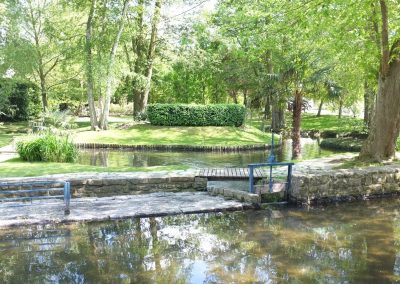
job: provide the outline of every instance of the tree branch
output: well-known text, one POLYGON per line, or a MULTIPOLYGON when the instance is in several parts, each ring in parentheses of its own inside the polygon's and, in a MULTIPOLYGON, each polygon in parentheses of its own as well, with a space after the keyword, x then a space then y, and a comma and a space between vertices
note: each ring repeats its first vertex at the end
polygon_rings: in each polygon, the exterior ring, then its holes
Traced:
POLYGON ((389 45, 388 23, 388 11, 386 3, 386 0, 380 0, 381 16, 382 25, 381 40, 382 55, 381 62, 381 76, 386 77, 388 73, 389 67, 390 56, 389 45))
POLYGON ((50 67, 44 74, 45 79, 46 77, 51 70, 53 70, 59 61, 59 55, 54 62, 50 67))

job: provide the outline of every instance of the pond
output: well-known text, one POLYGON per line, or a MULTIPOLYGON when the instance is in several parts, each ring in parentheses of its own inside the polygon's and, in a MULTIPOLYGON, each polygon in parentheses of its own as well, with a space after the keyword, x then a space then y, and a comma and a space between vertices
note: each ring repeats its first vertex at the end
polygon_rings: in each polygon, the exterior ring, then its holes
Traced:
POLYGON ((174 283, 387 283, 400 281, 400 199, 387 200, 353 203, 314 209, 296 208, 284 208, 273 214, 281 218, 270 218, 267 210, 227 213, 213 213, 197 215, 185 215, 138 219, 110 222, 62 225, 52 225, 0 230, 0 283, 7 283, 174 283))
MULTIPOLYGON (((78 160, 80 164, 94 165, 106 167, 127 167, 125 166, 138 167, 167 166, 176 165, 185 165, 191 168, 218 167, 237 167, 246 166, 251 163, 264 163, 270 151, 251 151, 229 152, 177 152, 155 151, 135 151, 89 150, 82 151, 78 160)), ((324 150, 320 148, 317 140, 302 138, 302 153, 303 159, 311 159, 331 155, 334 151, 324 150)), ((278 161, 289 161, 291 158, 291 143, 287 140, 280 148, 276 150, 276 156, 278 161)))

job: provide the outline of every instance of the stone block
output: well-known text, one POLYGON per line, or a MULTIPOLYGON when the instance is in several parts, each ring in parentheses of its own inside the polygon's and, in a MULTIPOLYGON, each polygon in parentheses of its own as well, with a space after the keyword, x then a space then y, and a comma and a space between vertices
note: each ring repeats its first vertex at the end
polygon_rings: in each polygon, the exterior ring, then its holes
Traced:
POLYGON ((128 181, 125 179, 104 179, 103 181, 103 185, 109 186, 112 185, 119 186, 123 186, 127 185, 128 181))
POLYGON ((146 178, 131 178, 133 179, 128 179, 128 183, 133 184, 145 184, 149 183, 148 179, 146 178))

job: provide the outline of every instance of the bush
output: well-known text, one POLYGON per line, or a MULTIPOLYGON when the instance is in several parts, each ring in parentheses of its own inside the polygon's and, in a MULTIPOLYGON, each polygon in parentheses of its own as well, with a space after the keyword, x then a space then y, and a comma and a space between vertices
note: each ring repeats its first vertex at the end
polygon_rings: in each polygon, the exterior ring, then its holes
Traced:
POLYGON ((320 146, 321 148, 335 150, 343 151, 356 152, 360 152, 364 141, 363 139, 345 137, 343 138, 328 138, 321 141, 320 146))
POLYGON ((67 136, 57 136, 53 134, 48 133, 43 135, 37 136, 27 140, 17 142, 17 151, 21 159, 27 161, 33 162, 34 161, 59 162, 74 162, 78 156, 78 150, 69 139, 67 136))
POLYGON ((76 128, 77 126, 75 122, 75 118, 69 114, 69 111, 57 111, 49 112, 49 111, 42 114, 42 119, 45 127, 51 127, 64 130, 76 128))
POLYGON ((0 119, 9 121, 11 120, 18 121, 27 120, 31 117, 36 117, 40 113, 41 109, 38 87, 33 83, 24 81, 4 78, 0 80, 0 119))
POLYGON ((245 115, 245 108, 243 105, 229 104, 199 105, 173 104, 152 104, 147 107, 147 113, 150 123, 154 125, 173 126, 234 126, 239 127, 244 123, 245 115))

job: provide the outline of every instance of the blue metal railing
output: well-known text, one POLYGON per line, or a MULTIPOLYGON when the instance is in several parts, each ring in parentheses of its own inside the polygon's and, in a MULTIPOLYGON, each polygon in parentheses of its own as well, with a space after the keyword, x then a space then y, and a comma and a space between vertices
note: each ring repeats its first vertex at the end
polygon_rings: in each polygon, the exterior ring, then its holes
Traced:
POLYGON ((12 182, 0 183, 0 202, 15 201, 19 201, 30 200, 32 203, 32 199, 51 199, 60 198, 64 200, 65 207, 64 210, 66 214, 69 213, 70 201, 71 197, 70 182, 64 181, 37 181, 33 182, 12 182), (39 193, 46 193, 49 195, 31 195, 33 194, 37 194, 39 193), (3 190, 3 188, 12 188, 12 190, 3 190), (4 195, 11 195, 14 197, 4 197, 4 195), (60 193, 58 194, 50 195, 50 193, 60 193), (28 196, 21 196, 26 195, 28 196))
POLYGON ((286 166, 287 168, 286 192, 286 194, 289 194, 291 189, 292 173, 292 168, 294 164, 294 163, 287 162, 289 163, 281 162, 270 162, 268 163, 248 164, 249 170, 249 192, 251 193, 255 193, 254 176, 254 169, 257 168, 264 167, 268 167, 270 168, 269 177, 269 192, 273 193, 272 192, 274 182, 272 172, 272 168, 275 167, 279 167, 286 166))

